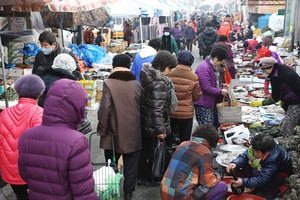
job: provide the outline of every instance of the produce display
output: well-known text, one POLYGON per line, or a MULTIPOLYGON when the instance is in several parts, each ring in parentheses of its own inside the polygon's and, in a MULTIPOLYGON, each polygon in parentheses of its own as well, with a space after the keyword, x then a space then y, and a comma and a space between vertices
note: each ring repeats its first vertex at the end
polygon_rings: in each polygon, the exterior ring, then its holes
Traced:
POLYGON ((281 136, 280 129, 275 127, 276 126, 256 126, 258 127, 249 128, 250 133, 250 137, 255 135, 258 134, 268 134, 275 138, 279 137, 281 136))

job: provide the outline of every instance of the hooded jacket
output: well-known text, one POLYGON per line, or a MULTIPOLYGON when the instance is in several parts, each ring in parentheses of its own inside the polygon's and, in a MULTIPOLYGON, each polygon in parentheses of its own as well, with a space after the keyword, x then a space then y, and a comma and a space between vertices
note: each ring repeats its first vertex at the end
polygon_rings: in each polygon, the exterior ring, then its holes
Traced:
POLYGON ((29 98, 20 98, 17 105, 7 108, 1 113, 0 118, 0 168, 2 179, 6 182, 10 184, 19 185, 26 185, 26 182, 23 180, 18 172, 18 157, 19 153, 18 148, 18 142, 20 137, 24 131, 28 129, 41 124, 42 122, 43 109, 37 105, 36 100, 29 98))
POLYGON ((160 134, 165 133, 168 135, 171 133, 170 122, 170 95, 168 87, 168 82, 161 72, 155 69, 149 64, 145 64, 141 71, 140 76, 141 83, 144 90, 142 98, 141 111, 141 121, 142 137, 149 137, 153 138, 160 134))
POLYGON ((140 82, 140 72, 142 68, 144 63, 152 63, 152 62, 154 58, 157 53, 157 52, 154 48, 150 46, 147 46, 141 50, 135 57, 131 68, 131 72, 135 75, 136 79, 136 80, 140 82))
POLYGON ((20 138, 19 143, 19 158, 18 162, 20 175, 28 184, 29 190, 29 199, 33 199, 50 200, 54 199, 59 200, 98 200, 97 195, 94 191, 93 169, 90 163, 90 156, 88 142, 85 136, 76 130, 78 125, 84 118, 85 114, 85 106, 88 100, 87 94, 83 87, 75 81, 66 79, 62 79, 53 83, 48 93, 44 108, 44 112, 42 125, 35 127, 24 132, 20 138))
POLYGON ((207 27, 199 36, 198 40, 198 44, 199 48, 201 48, 205 53, 206 51, 206 55, 210 54, 212 48, 212 44, 214 44, 218 39, 218 35, 216 31, 210 27, 207 27))
POLYGON ((135 80, 134 76, 126 67, 118 71, 114 71, 104 82, 102 95, 103 94, 98 112, 98 119, 99 121, 97 131, 101 136, 100 143, 100 148, 112 150, 111 132, 114 136, 115 151, 119 153, 130 153, 135 152, 141 149, 141 134, 140 109, 142 88, 139 82, 135 80))

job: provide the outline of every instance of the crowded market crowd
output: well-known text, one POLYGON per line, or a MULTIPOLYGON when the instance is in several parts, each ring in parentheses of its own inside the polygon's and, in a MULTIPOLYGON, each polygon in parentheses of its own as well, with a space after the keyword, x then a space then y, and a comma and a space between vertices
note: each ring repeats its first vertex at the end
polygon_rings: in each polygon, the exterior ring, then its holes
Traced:
MULTIPOLYGON (((281 187, 286 184, 286 179, 293 174, 291 155, 268 135, 258 134, 252 138, 247 149, 228 164, 222 172, 213 169, 214 150, 222 138, 216 105, 229 95, 231 80, 237 78, 233 48, 237 42, 242 44, 243 57, 253 56, 248 62, 267 74, 265 82, 266 88, 270 83, 272 91, 265 90, 268 99, 252 101, 249 106, 255 107, 269 105, 281 102, 286 115, 281 126, 282 136, 287 138, 295 135, 294 128, 299 125, 300 117, 300 77, 293 69, 284 65, 276 52, 271 51, 270 47, 273 43, 274 33, 268 28, 259 36, 253 33, 253 25, 229 14, 225 16, 199 14, 195 13, 190 18, 174 22, 174 27, 163 27, 162 35, 152 40, 132 58, 127 54, 123 53, 115 55, 112 60, 112 72, 103 83, 102 96, 97 114, 97 133, 101 136, 100 145, 106 161, 113 160, 117 162, 122 155, 123 164, 123 199, 128 200, 134 199, 134 192, 140 186, 160 188, 161 198, 165 200, 178 199, 198 199, 217 200, 224 199, 229 187, 222 179, 222 173, 230 174, 232 170, 242 169, 245 175, 232 182, 233 187, 255 188, 253 193, 266 199, 278 199, 282 196, 281 187), (202 60, 194 72, 191 67, 196 59, 192 53, 193 48, 198 49, 202 60), (158 161, 157 151, 165 148, 168 159, 158 161), (162 162, 163 168, 154 172, 157 162, 162 162), (193 118, 199 125, 193 129, 193 118)), ((11 186, 18 200, 36 199, 99 199, 99 195, 94 188, 93 168, 91 164, 88 140, 78 129, 86 114, 85 107, 89 97, 78 81, 82 79, 77 61, 73 53, 59 46, 52 32, 46 31, 40 34, 41 51, 36 56, 32 75, 24 75, 17 80, 14 87, 19 97, 18 104, 3 110, 0 116, 0 167, 2 179, 11 186)), ((100 32, 95 36, 88 27, 84 33, 84 44, 100 45, 105 41, 100 32)), ((124 22, 124 40, 129 48, 134 38, 130 22, 124 22)))

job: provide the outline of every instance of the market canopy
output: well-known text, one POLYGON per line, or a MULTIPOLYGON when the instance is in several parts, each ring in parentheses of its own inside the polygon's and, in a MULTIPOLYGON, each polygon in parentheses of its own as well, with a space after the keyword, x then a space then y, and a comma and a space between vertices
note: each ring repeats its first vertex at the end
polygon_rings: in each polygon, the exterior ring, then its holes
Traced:
POLYGON ((107 10, 106 4, 106 0, 47 0, 9 0, 11 1, 4 0, 0 0, 0 7, 3 7, 4 14, 15 12, 40 12, 43 20, 44 25, 49 27, 64 28, 62 29, 70 28, 75 25, 88 25, 98 27, 105 24, 111 18, 107 10))
MULTIPOLYGON (((261 0, 263 1, 257 0, 248 0, 248 6, 280 6, 285 5, 285 0, 261 0)), ((246 5, 247 1, 246 0, 242 0, 241 5, 246 5)))
POLYGON ((4 10, 6 11, 10 10, 20 12, 42 11, 47 6, 50 11, 57 12, 70 12, 87 11, 99 8, 106 5, 106 0, 20 0, 0 0, 0 6, 3 6, 4 10))

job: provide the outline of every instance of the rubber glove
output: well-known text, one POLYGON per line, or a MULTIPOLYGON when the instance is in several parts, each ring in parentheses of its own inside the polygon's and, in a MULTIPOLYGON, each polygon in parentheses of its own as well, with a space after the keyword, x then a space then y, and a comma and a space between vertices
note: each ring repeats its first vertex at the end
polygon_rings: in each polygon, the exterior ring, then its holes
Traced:
POLYGON ((255 107, 262 106, 262 101, 257 100, 252 102, 251 101, 250 106, 255 107))
POLYGON ((279 104, 282 109, 284 106, 284 102, 283 101, 279 101, 279 104))

